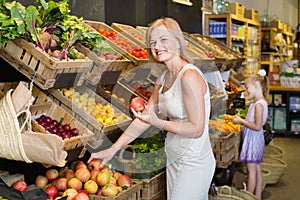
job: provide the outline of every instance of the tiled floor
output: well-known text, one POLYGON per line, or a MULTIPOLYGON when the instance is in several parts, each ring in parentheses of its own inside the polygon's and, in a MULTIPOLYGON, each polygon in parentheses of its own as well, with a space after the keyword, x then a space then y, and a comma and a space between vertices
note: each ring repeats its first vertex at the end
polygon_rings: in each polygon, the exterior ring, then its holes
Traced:
POLYGON ((263 200, 300 200, 300 143, 300 137, 296 138, 275 137, 272 142, 274 144, 280 147, 284 150, 284 157, 281 159, 287 163, 287 167, 285 168, 284 172, 277 183, 273 185, 267 185, 263 193, 263 200))

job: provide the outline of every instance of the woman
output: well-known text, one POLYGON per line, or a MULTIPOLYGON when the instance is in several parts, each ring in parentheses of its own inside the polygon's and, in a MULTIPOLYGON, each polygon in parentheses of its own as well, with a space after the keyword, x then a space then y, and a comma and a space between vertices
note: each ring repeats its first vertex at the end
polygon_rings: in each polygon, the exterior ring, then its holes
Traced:
POLYGON ((167 68, 157 80, 151 97, 145 109, 142 113, 131 110, 136 118, 115 143, 110 148, 100 152, 92 153, 88 162, 95 158, 100 159, 105 163, 112 158, 117 151, 135 139, 151 126, 166 130, 168 132, 165 142, 165 149, 167 157, 167 196, 169 200, 177 200, 188 199, 203 200, 208 199, 208 192, 215 168, 215 160, 213 155, 208 132, 208 124, 210 112, 210 99, 208 86, 199 69, 193 65, 191 60, 188 55, 183 34, 179 25, 174 19, 168 18, 155 20, 149 28, 146 35, 146 41, 150 48, 149 57, 158 63, 164 64, 167 68), (168 121, 157 117, 158 112, 168 116, 168 121))

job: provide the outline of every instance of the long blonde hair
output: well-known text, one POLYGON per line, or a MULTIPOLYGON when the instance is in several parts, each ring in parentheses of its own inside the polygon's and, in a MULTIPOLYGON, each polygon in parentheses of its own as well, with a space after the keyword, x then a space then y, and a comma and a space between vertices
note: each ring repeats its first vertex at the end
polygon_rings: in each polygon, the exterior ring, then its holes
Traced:
POLYGON ((245 83, 253 81, 254 82, 259 82, 262 87, 262 92, 265 99, 267 99, 269 94, 269 80, 267 76, 266 75, 262 76, 261 76, 258 74, 253 74, 251 75, 246 78, 245 83))
POLYGON ((146 42, 149 58, 149 59, 153 61, 154 60, 151 53, 150 46, 150 38, 152 30, 157 27, 162 25, 165 26, 172 36, 178 40, 180 47, 180 57, 186 61, 190 63, 192 63, 194 62, 191 58, 187 50, 186 44, 185 40, 184 35, 177 21, 171 18, 167 17, 165 18, 161 18, 154 21, 150 26, 147 31, 146 36, 146 42))

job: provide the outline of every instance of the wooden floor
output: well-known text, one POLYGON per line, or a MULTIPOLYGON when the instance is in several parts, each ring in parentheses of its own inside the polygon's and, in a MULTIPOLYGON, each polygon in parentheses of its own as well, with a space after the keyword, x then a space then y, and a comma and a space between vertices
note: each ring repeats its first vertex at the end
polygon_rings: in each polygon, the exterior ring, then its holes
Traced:
POLYGON ((279 137, 275 137, 272 141, 272 143, 282 148, 285 153, 282 159, 288 164, 284 171, 277 184, 271 185, 267 185, 263 193, 263 200, 300 200, 300 143, 300 137, 294 138, 279 137))

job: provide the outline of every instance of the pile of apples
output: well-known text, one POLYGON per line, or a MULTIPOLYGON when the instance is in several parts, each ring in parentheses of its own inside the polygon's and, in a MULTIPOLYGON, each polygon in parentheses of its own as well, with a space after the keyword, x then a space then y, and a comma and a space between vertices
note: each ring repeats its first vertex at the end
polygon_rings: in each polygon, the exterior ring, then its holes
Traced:
POLYGON ((104 105, 99 102, 96 102, 95 98, 90 96, 87 92, 80 93, 76 91, 73 87, 68 89, 63 89, 61 90, 62 94, 72 101, 72 102, 83 110, 90 114, 92 116, 96 118, 99 123, 107 125, 111 125, 125 120, 127 119, 127 116, 123 113, 116 112, 116 110, 109 104, 104 105))
POLYGON ((138 82, 138 81, 134 81, 136 82, 131 83, 131 86, 135 91, 136 92, 141 95, 142 95, 147 99, 149 99, 151 97, 153 89, 153 85, 151 84, 143 85, 138 82))
POLYGON ((55 134, 63 139, 79 136, 79 130, 76 128, 70 126, 72 125, 68 124, 63 124, 54 119, 53 120, 50 116, 42 115, 35 121, 37 121, 39 125, 40 125, 45 128, 44 129, 52 134, 55 134))
POLYGON ((89 195, 95 195, 111 197, 116 196, 121 192, 133 185, 131 178, 128 176, 112 170, 107 167, 101 167, 101 161, 95 159, 88 163, 80 160, 78 161, 74 161, 70 166, 66 166, 60 170, 53 168, 48 169, 43 175, 38 175, 35 180, 36 187, 43 188, 51 200, 57 200, 63 197, 67 196, 67 200, 88 200, 90 199, 89 195))
POLYGON ((142 48, 138 45, 132 45, 132 43, 128 40, 124 38, 118 37, 118 34, 114 31, 110 31, 102 29, 104 28, 99 28, 98 31, 100 34, 111 40, 123 49, 131 54, 137 58, 142 59, 147 59, 148 57, 148 51, 142 48))

